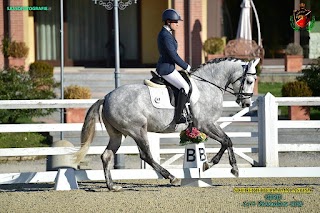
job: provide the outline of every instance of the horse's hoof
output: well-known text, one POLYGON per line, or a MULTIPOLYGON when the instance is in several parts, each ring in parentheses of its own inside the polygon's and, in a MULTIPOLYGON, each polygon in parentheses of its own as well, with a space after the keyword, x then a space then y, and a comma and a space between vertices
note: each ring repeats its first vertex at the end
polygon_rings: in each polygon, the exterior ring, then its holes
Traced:
POLYGON ((206 162, 204 162, 203 165, 203 171, 205 171, 209 169, 210 167, 210 165, 206 162))
POLYGON ((218 160, 213 157, 213 158, 208 162, 212 164, 211 167, 219 163, 219 160, 218 160))
POLYGON ((181 181, 181 180, 177 178, 173 178, 175 179, 170 180, 170 183, 175 186, 180 185, 181 181))
POLYGON ((239 173, 238 169, 233 169, 232 167, 231 172, 234 176, 239 177, 239 173))
POLYGON ((111 189, 111 191, 118 192, 122 190, 122 187, 120 186, 113 186, 111 189))

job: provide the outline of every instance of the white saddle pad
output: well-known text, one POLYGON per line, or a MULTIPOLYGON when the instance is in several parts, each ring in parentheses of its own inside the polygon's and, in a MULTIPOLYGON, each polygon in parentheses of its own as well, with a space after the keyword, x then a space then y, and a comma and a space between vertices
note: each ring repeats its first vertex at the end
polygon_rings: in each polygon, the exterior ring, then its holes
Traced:
POLYGON ((151 101, 154 107, 159 108, 174 109, 174 106, 171 105, 169 95, 167 88, 157 88, 148 86, 150 94, 151 100, 151 101))
MULTIPOLYGON (((152 103, 155 108, 168 109, 174 109, 175 107, 171 105, 169 95, 167 88, 163 87, 154 87, 148 86, 149 91, 152 103)), ((200 94, 199 96, 199 91, 192 79, 191 81, 193 90, 190 98, 190 102, 192 103, 196 103, 198 101, 200 94)))

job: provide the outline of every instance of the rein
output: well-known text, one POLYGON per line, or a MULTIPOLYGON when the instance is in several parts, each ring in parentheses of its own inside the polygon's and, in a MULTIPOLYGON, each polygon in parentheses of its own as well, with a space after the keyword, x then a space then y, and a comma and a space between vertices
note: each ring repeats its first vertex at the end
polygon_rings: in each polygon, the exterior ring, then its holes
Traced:
POLYGON ((229 87, 225 88, 222 87, 216 84, 201 77, 197 75, 191 73, 190 75, 192 75, 198 78, 202 81, 210 84, 215 86, 221 90, 222 91, 228 92, 229 93, 233 95, 237 94, 231 91, 228 91, 232 89, 232 88, 229 87), (229 90, 227 90, 228 88, 229 90))
POLYGON ((221 90, 229 93, 235 96, 237 96, 237 100, 239 100, 244 99, 249 97, 243 97, 246 96, 252 97, 253 95, 253 93, 245 93, 241 92, 239 92, 243 90, 243 89, 245 78, 248 75, 256 75, 256 73, 247 73, 248 71, 248 66, 246 65, 242 76, 241 76, 231 83, 232 84, 233 84, 237 81, 241 80, 241 82, 239 90, 236 94, 236 92, 231 92, 232 88, 228 86, 229 87, 224 88, 216 84, 201 77, 192 73, 189 75, 192 75, 200 79, 200 80, 215 86, 221 90))

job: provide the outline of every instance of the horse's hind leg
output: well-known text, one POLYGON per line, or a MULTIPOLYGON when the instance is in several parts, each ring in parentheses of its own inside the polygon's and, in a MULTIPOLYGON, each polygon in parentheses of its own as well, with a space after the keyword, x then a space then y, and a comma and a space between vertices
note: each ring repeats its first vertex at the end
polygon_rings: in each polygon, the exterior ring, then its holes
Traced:
POLYGON ((164 168, 153 159, 149 146, 148 138, 147 136, 147 132, 144 127, 142 130, 137 134, 132 135, 133 138, 137 144, 139 149, 140 157, 140 158, 146 162, 156 171, 161 174, 164 178, 169 179, 171 184, 175 185, 179 184, 180 180, 175 177, 171 174, 164 168))
POLYGON ((111 125, 104 121, 110 137, 110 139, 107 147, 101 156, 102 163, 105 176, 106 184, 109 190, 117 191, 121 190, 121 186, 115 186, 112 179, 110 170, 111 170, 113 166, 112 162, 114 161, 114 156, 121 144, 122 140, 122 134, 111 126, 111 125))

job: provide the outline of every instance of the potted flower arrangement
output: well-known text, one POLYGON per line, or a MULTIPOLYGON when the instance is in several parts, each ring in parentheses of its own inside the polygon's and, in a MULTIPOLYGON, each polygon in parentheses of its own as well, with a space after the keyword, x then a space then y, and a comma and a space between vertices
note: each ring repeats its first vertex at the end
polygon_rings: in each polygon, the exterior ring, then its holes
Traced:
POLYGON ((302 70, 303 60, 303 49, 300 44, 291 43, 289 44, 288 44, 285 50, 285 71, 290 72, 297 72, 302 70))
POLYGON ((51 65, 45 62, 40 61, 36 61, 32 63, 31 63, 29 67, 29 75, 34 83, 40 91, 41 90, 51 90, 58 87, 58 83, 55 82, 54 77, 54 67, 51 65))
MULTIPOLYGON (((312 96, 312 92, 310 88, 308 86, 306 82, 302 81, 297 81, 293 82, 289 82, 283 85, 281 92, 283 97, 308 97, 312 96)), ((289 119, 294 120, 310 120, 310 109, 309 107, 295 106, 289 106, 288 115, 289 115, 289 119)))
MULTIPOLYGON (((86 87, 82 87, 77 85, 71 85, 69 86, 64 88, 64 98, 67 99, 90 99, 91 97, 91 93, 90 89, 86 87)), ((65 122, 68 123, 83 123, 86 113, 86 109, 84 108, 66 108, 65 111, 65 122)))
POLYGON ((12 41, 9 47, 9 66, 24 66, 25 64, 25 59, 28 55, 29 51, 29 49, 26 45, 25 42, 22 42, 12 41))
POLYGON ((202 48, 205 52, 206 53, 205 58, 206 56, 206 61, 216 58, 219 58, 224 57, 224 50, 226 46, 226 37, 221 37, 223 38, 217 37, 209 37, 204 43, 202 48))
POLYGON ((206 134, 202 132, 200 132, 197 128, 193 127, 192 128, 188 128, 180 133, 180 145, 186 145, 185 148, 184 164, 183 165, 184 168, 202 168, 203 172, 209 168, 209 164, 207 162, 207 158, 205 153, 205 149, 204 142, 208 140, 208 138, 206 134))
POLYGON ((204 133, 200 132, 197 128, 194 127, 190 128, 192 129, 188 128, 180 133, 180 145, 185 145, 194 143, 196 144, 204 142, 208 140, 207 135, 204 133))
POLYGON ((25 64, 25 59, 28 55, 29 51, 29 48, 27 47, 25 42, 21 41, 22 42, 14 41, 10 41, 12 40, 8 37, 4 37, 2 40, 1 49, 3 54, 5 58, 8 58, 9 64, 9 66, 18 66, 16 67, 24 66, 25 64))

